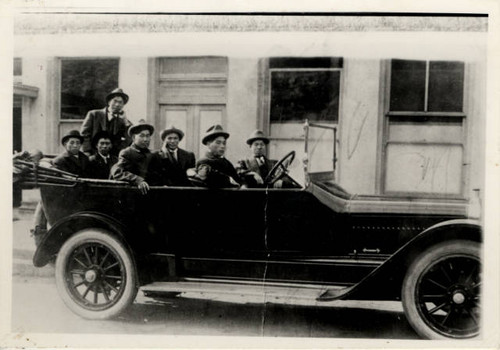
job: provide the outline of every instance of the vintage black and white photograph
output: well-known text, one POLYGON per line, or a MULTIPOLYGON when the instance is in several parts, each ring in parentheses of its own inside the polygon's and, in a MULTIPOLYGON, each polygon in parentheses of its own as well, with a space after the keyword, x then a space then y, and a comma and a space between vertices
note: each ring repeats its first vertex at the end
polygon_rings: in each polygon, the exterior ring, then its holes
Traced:
MULTIPOLYGON (((12 258, 8 277, 5 346, 105 347, 128 346, 246 347, 250 346, 337 347, 344 340, 349 347, 416 343, 427 348, 436 339, 471 348, 499 341, 488 318, 496 314, 498 291, 488 292, 488 269, 497 272, 498 255, 484 252, 487 243, 498 244, 485 222, 489 196, 499 190, 488 185, 488 128, 497 111, 489 107, 491 80, 491 17, 484 6, 472 11, 368 12, 303 11, 192 12, 22 6, 12 12, 11 80, 7 80, 11 141, 6 169, 13 178, 3 184, 12 195, 6 253, 12 258)), ((492 143, 495 157, 500 148, 492 143)))

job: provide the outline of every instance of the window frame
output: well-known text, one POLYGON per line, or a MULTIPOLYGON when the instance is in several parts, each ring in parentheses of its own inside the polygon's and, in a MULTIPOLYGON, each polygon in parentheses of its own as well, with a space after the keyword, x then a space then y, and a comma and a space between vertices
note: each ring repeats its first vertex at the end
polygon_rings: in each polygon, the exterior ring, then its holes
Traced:
POLYGON ((271 68, 270 69, 268 65, 267 80, 267 96, 268 103, 267 110, 267 119, 269 131, 272 123, 285 125, 286 124, 303 124, 305 121, 297 121, 271 122, 271 104, 272 85, 271 87, 272 79, 272 72, 312 72, 316 71, 323 72, 334 72, 339 71, 339 92, 338 115, 337 122, 331 121, 313 121, 315 122, 319 122, 330 125, 338 125, 339 123, 341 111, 341 94, 343 78, 343 68, 271 68))
POLYGON ((425 94, 424 99, 424 111, 391 111, 390 108, 391 89, 392 59, 386 59, 382 64, 381 75, 382 73, 381 82, 380 94, 382 94, 381 101, 383 106, 382 119, 379 138, 380 142, 378 179, 377 184, 379 194, 384 197, 402 197, 418 199, 438 199, 465 200, 469 185, 468 180, 466 167, 469 163, 468 140, 468 95, 470 80, 470 70, 468 62, 462 61, 464 65, 463 91, 462 112, 428 112, 429 71, 430 62, 439 60, 426 60, 425 94), (387 154, 387 148, 389 144, 403 144, 414 145, 419 144, 434 145, 461 146, 462 150, 462 156, 460 182, 460 190, 458 194, 427 192, 393 191, 386 190, 387 167, 388 163, 387 154), (412 142, 390 141, 390 124, 391 120, 398 121, 409 117, 416 117, 422 119, 415 123, 422 124, 435 121, 439 119, 449 119, 451 121, 456 121, 460 120, 462 130, 460 142, 412 142))
MULTIPOLYGON (((99 56, 83 57, 77 56, 79 57, 62 57, 58 58, 58 99, 59 103, 58 110, 58 119, 59 123, 71 123, 78 122, 82 123, 85 118, 84 114, 81 119, 74 119, 62 118, 62 110, 61 112, 62 104, 62 67, 63 61, 78 61, 101 60, 116 60, 118 65, 117 70, 117 85, 116 87, 120 86, 120 57, 114 56, 99 56)), ((103 101, 102 109, 105 107, 105 101, 103 101)))

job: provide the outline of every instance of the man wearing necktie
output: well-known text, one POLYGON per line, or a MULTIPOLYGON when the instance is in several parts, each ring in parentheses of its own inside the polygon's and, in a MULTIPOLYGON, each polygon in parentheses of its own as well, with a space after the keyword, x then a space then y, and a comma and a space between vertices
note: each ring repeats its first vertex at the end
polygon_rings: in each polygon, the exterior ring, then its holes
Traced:
MULTIPOLYGON (((265 155, 266 153, 266 148, 269 143, 269 138, 260 130, 255 130, 249 137, 246 142, 252 152, 252 156, 246 159, 238 161, 237 171, 245 186, 251 188, 266 187, 265 180, 269 172, 276 163, 276 161, 268 159, 265 155)), ((282 180, 278 180, 272 186, 276 188, 280 188, 284 185, 282 180)))
POLYGON ((110 176, 110 170, 112 166, 118 162, 118 157, 110 153, 112 147, 111 138, 110 134, 106 130, 96 134, 92 140, 92 145, 95 150, 95 154, 89 157, 89 176, 93 178, 102 179, 108 179, 110 176))
POLYGON ((184 137, 184 133, 183 131, 173 126, 162 131, 160 135, 163 144, 161 150, 155 152, 155 161, 159 163, 159 166, 154 166, 155 168, 159 168, 160 173, 158 176, 158 180, 161 185, 176 186, 191 186, 191 183, 188 179, 187 174, 187 170, 195 167, 195 157, 194 153, 182 149, 178 147, 179 143, 184 137))
POLYGON ((123 149, 127 147, 131 144, 131 139, 127 132, 132 123, 127 119, 123 109, 129 99, 128 95, 124 93, 122 89, 117 88, 106 96, 106 101, 107 107, 101 109, 88 111, 81 128, 81 133, 84 138, 82 150, 87 154, 91 154, 93 152, 91 144, 91 140, 95 137, 96 134, 102 131, 107 131, 111 138, 112 147, 111 154, 116 155, 123 149))

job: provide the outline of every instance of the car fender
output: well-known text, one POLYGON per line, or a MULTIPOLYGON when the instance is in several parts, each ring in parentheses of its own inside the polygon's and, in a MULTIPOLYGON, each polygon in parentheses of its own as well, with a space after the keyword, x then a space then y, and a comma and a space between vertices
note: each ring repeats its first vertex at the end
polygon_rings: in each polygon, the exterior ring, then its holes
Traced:
POLYGON ((69 216, 59 221, 49 230, 40 243, 33 257, 33 264, 37 267, 41 267, 47 264, 57 253, 66 240, 75 233, 85 228, 94 227, 105 229, 117 237, 130 249, 123 235, 125 228, 121 223, 111 216, 96 212, 80 212, 69 216))
POLYGON ((411 262, 415 258, 422 252, 433 245, 447 240, 462 239, 482 243, 482 229, 480 224, 477 220, 463 219, 456 219, 442 222, 434 225, 423 231, 408 242, 395 252, 391 257, 356 284, 352 286, 342 289, 336 289, 328 290, 317 299, 323 301, 328 301, 340 299, 377 300, 398 300, 400 297, 400 290, 402 281, 411 262))

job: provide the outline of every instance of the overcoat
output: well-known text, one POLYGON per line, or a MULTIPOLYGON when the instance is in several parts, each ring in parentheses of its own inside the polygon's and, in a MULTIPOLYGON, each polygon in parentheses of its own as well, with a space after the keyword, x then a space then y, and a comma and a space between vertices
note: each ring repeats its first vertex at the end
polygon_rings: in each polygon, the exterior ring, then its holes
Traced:
POLYGON ((110 171, 112 166, 118 162, 118 157, 114 155, 110 154, 107 163, 98 153, 89 157, 89 162, 88 171, 89 177, 99 179, 110 179, 110 171))
POLYGON ((86 116, 83 122, 80 133, 84 138, 84 140, 82 148, 83 152, 92 152, 91 140, 99 131, 107 131, 111 136, 112 147, 111 152, 112 154, 116 155, 123 149, 127 147, 131 144, 131 138, 128 134, 128 129, 132 124, 128 119, 122 116, 116 117, 111 126, 107 116, 108 112, 107 107, 102 109, 89 111, 86 116))
POLYGON ((65 151, 54 159, 53 163, 56 168, 73 174, 78 175, 81 177, 88 177, 88 171, 89 159, 84 153, 80 152, 78 154, 78 158, 72 155, 65 151))
POLYGON ((163 149, 153 153, 153 159, 150 164, 151 171, 156 171, 155 178, 156 185, 179 186, 191 186, 191 181, 188 179, 186 171, 191 168, 195 168, 196 164, 194 153, 178 148, 177 151, 177 159, 167 150, 163 149))
POLYGON ((141 149, 133 144, 119 152, 118 162, 111 168, 111 177, 116 180, 126 181, 138 185, 143 181, 149 182, 148 169, 153 154, 151 153, 149 149, 141 149))
POLYGON ((234 187, 236 186, 231 183, 229 178, 231 178, 240 185, 241 181, 234 167, 230 161, 223 157, 214 157, 211 153, 207 152, 205 156, 197 161, 196 165, 197 167, 202 164, 206 164, 210 166, 211 170, 206 181, 207 185, 214 188, 234 187))

